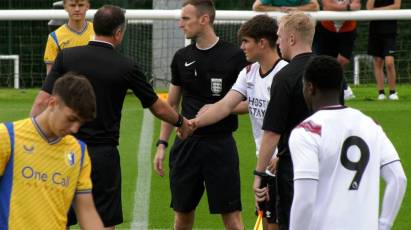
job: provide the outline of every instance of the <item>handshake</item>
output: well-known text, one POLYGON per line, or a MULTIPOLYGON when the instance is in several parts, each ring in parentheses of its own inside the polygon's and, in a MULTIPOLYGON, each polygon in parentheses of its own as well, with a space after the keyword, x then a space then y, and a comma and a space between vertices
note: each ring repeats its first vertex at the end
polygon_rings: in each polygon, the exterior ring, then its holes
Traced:
POLYGON ((208 109, 210 105, 205 105, 200 109, 195 118, 189 120, 184 117, 183 120, 183 124, 180 128, 179 126, 176 131, 177 135, 179 138, 184 140, 185 139, 189 136, 191 136, 196 129, 203 126, 203 125, 200 124, 200 116, 208 109))

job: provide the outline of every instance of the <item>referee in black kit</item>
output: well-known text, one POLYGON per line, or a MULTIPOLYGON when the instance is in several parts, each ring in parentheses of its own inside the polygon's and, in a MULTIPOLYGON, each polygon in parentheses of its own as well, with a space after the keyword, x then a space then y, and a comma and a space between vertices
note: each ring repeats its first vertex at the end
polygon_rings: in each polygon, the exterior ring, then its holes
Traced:
MULTIPOLYGON (((241 217, 241 205, 239 165, 239 160, 236 145, 231 133, 237 129, 238 124, 237 115, 231 115, 216 124, 197 129, 192 136, 183 141, 177 137, 170 151, 170 185, 172 198, 171 205, 175 212, 175 218, 174 229, 191 229, 193 225, 195 216, 195 210, 206 188, 210 213, 215 214, 221 214, 226 229, 244 229, 241 217)), ((168 103, 177 110, 182 98, 182 114, 188 118, 194 118, 199 110, 205 105, 216 102, 223 98, 235 82, 239 73, 247 64, 244 54, 239 48, 229 43, 222 41, 216 35, 213 28, 215 13, 214 3, 210 0, 187 0, 183 4, 179 26, 188 39, 192 39, 196 42, 176 52, 171 65, 172 78, 168 94, 168 103)), ((160 137, 157 146, 157 151, 154 161, 154 168, 159 175, 164 176, 163 163, 167 142, 172 131, 172 126, 162 122, 160 137)))
POLYGON ((288 229, 289 225, 290 213, 293 195, 293 171, 292 164, 288 142, 290 134, 293 128, 310 115, 303 96, 302 78, 305 66, 313 55, 311 49, 315 28, 315 22, 311 17, 300 12, 295 12, 284 16, 279 20, 278 39, 277 44, 278 44, 283 58, 290 61, 288 65, 278 72, 276 76, 273 80, 270 93, 271 95, 264 119, 263 128, 264 132, 262 137, 260 151, 258 161, 255 172, 255 178, 253 187, 255 194, 256 201, 260 202, 266 199, 267 188, 260 188, 261 179, 277 145, 278 147, 277 178, 278 194, 279 198, 278 207, 279 225, 280 229, 288 229))
MULTIPOLYGON (((125 13, 120 7, 107 5, 100 8, 96 13, 93 21, 96 38, 86 46, 65 49, 60 52, 45 82, 34 103, 31 115, 35 116, 45 108, 53 88, 54 82, 66 72, 72 71, 86 76, 92 85, 96 95, 97 113, 96 119, 82 125, 76 137, 86 142, 92 164, 91 176, 93 184, 93 196, 96 207, 106 229, 114 229, 114 226, 123 222, 121 195, 121 178, 120 157, 117 147, 119 143, 119 133, 122 107, 127 90, 131 89, 141 102, 144 108, 148 108, 155 116, 180 128, 180 133, 184 134, 188 128, 187 122, 182 116, 177 114, 169 105, 158 98, 153 89, 146 81, 146 77, 132 60, 123 56, 114 49, 121 44, 125 30, 125 13)), ((69 216, 69 223, 73 225, 73 219, 69 216)))

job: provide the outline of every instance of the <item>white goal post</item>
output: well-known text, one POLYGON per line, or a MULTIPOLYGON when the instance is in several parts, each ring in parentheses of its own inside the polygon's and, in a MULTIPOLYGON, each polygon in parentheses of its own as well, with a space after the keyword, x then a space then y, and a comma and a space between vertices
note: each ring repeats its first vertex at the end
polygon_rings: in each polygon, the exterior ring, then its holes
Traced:
POLYGON ((20 64, 19 59, 19 55, 0 55, 0 60, 12 60, 14 65, 14 71, 13 75, 14 81, 14 87, 15 89, 19 89, 20 88, 19 83, 20 79, 19 75, 20 76, 19 68, 20 64))

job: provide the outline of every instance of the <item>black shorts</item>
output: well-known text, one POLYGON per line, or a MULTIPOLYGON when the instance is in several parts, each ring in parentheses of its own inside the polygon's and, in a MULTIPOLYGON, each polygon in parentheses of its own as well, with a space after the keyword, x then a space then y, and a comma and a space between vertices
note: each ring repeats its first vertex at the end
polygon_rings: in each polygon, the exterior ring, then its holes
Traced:
POLYGON ((278 200, 277 191, 277 184, 276 177, 267 175, 267 176, 262 178, 261 185, 261 187, 265 187, 268 186, 270 200, 266 202, 263 202, 259 203, 259 207, 260 207, 264 214, 264 218, 266 218, 268 223, 272 224, 277 223, 278 223, 277 206, 277 198, 278 200))
POLYGON ((279 229, 282 230, 288 230, 289 228, 290 214, 293 197, 293 169, 291 157, 290 155, 280 156, 277 166, 277 172, 276 170, 278 197, 278 203, 277 205, 279 229))
POLYGON ((314 50, 316 54, 321 55, 326 55, 331 56, 336 58, 339 55, 343 56, 348 59, 351 59, 352 53, 354 48, 354 44, 356 36, 356 31, 346 32, 332 32, 327 30, 319 23, 316 28, 314 43, 314 50))
MULTIPOLYGON (((92 193, 95 206, 103 222, 105 227, 114 226, 123 223, 123 218, 121 198, 121 177, 120 158, 118 150, 116 146, 106 145, 88 145, 88 150, 92 166, 91 177, 93 185, 92 193)), ((73 212, 69 212, 69 218, 68 222, 70 226, 77 223, 73 212)))
POLYGON ((379 57, 383 58, 387 56, 393 56, 396 52, 396 34, 385 34, 383 35, 370 35, 368 41, 368 54, 375 57, 379 57))
POLYGON ((219 213, 228 213, 236 211, 241 211, 242 207, 241 202, 240 173, 239 175, 239 160, 235 141, 230 133, 205 136, 192 136, 183 141, 177 138, 176 139, 170 152, 170 172, 171 206, 175 211, 187 213, 195 210, 206 188, 210 213, 214 214, 219 213))

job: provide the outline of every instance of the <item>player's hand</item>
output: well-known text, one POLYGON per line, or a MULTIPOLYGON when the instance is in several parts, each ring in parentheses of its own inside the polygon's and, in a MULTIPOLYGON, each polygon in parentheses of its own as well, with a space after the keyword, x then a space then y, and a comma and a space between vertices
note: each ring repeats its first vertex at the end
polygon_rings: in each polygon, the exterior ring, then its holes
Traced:
POLYGON ((289 12, 293 11, 293 8, 284 6, 282 6, 281 8, 280 6, 280 11, 285 13, 289 13, 289 12))
POLYGON ((267 169, 271 174, 275 175, 276 173, 276 169, 278 158, 276 157, 272 159, 271 159, 267 167, 267 169))
POLYGON ((198 118, 192 118, 194 119, 190 119, 189 122, 188 120, 189 126, 192 130, 193 131, 194 131, 198 128, 198 124, 199 120, 198 118))
POLYGON ((360 10, 361 8, 361 2, 359 0, 356 0, 352 1, 350 4, 349 2, 350 6, 350 9, 353 10, 360 10))
POLYGON ((197 117, 206 112, 212 104, 207 104, 203 106, 197 113, 196 117, 197 117))
POLYGON ((194 131, 191 127, 189 121, 185 118, 184 117, 183 124, 183 125, 176 130, 178 137, 183 140, 187 138, 188 136, 192 135, 193 131, 194 131))
POLYGON ((154 169, 156 173, 162 177, 166 174, 165 173, 163 167, 163 162, 165 158, 165 153, 166 149, 164 145, 158 145, 156 154, 155 155, 153 163, 154 165, 154 169))
POLYGON ((253 188, 254 194, 255 192, 255 197, 256 205, 260 208, 258 205, 258 202, 262 202, 267 200, 268 196, 267 197, 268 191, 268 187, 260 188, 261 182, 261 177, 259 176, 255 176, 254 181, 253 188))

